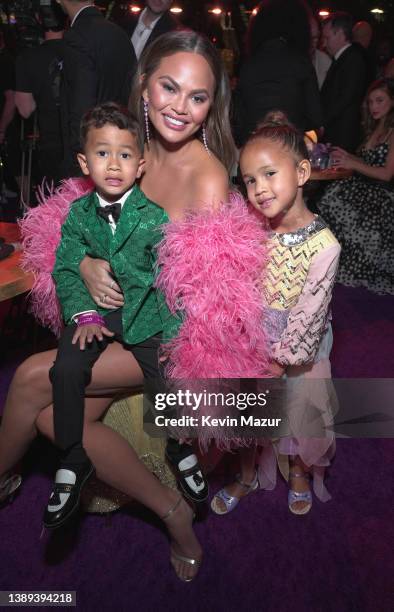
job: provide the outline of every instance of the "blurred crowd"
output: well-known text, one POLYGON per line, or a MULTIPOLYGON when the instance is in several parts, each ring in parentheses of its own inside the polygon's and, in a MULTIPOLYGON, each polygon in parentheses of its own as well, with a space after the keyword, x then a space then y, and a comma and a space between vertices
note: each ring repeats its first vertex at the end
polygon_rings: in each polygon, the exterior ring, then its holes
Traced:
POLYGON ((171 11, 172 0, 147 0, 141 12, 122 11, 117 3, 105 12, 88 1, 62 0, 39 8, 34 17, 40 36, 33 41, 24 39, 16 24, 2 24, 0 31, 0 95, 1 197, 4 210, 7 199, 20 193, 22 202, 33 204, 35 188, 43 182, 57 184, 62 179, 79 173, 75 157, 79 149, 79 122, 84 112, 95 104, 109 100, 126 104, 138 59, 146 46, 161 34, 177 28, 192 27, 202 29, 220 49, 233 86, 233 109, 231 118, 236 142, 240 147, 268 111, 281 109, 301 131, 315 130, 320 139, 353 152, 362 141, 361 116, 362 101, 370 84, 378 77, 394 77, 394 62, 391 37, 372 22, 356 21, 348 13, 334 13, 323 19, 301 0, 262 1, 247 23, 240 9, 215 18, 215 26, 200 19, 182 19, 171 11))

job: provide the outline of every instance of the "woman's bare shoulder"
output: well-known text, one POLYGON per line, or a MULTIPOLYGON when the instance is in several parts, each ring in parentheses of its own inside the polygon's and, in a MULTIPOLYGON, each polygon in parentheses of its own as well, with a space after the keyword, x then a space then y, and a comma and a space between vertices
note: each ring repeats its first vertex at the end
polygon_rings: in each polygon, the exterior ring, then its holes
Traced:
POLYGON ((213 155, 206 155, 196 167, 191 178, 191 184, 193 193, 192 198, 196 208, 211 206, 218 207, 222 201, 228 201, 229 191, 229 177, 226 169, 220 161, 213 155))

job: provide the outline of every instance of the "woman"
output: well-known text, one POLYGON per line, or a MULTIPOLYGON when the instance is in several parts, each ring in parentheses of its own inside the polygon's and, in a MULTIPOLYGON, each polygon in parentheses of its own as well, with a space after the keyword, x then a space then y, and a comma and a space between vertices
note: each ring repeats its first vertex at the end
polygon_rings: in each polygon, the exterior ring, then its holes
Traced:
MULTIPOLYGON (((214 207, 228 200, 228 171, 233 162, 233 144, 228 119, 229 91, 227 79, 215 50, 208 40, 191 32, 174 32, 160 37, 142 55, 136 77, 133 95, 134 110, 142 115, 146 131, 146 171, 140 186, 149 198, 164 208, 172 220, 181 219, 187 209, 197 210, 204 205, 214 207), (226 166, 217 159, 220 154, 226 166)), ((179 578, 189 581, 195 577, 201 560, 201 548, 192 530, 192 511, 177 493, 161 484, 143 465, 126 441, 99 421, 117 391, 142 383, 142 373, 132 355, 118 344, 113 343, 95 365, 88 395, 85 408, 84 445, 100 479, 144 504, 164 520, 171 536, 171 561, 179 578)), ((53 439, 51 389, 48 373, 55 356, 55 350, 32 356, 19 367, 10 386, 0 434, 0 472, 4 483, 6 473, 22 455, 36 434, 36 427, 53 439)), ((105 304, 107 308, 119 307, 124 302, 111 276, 107 262, 95 262, 86 258, 81 264, 81 270, 92 296, 101 307, 100 296, 106 295, 105 304)))
POLYGON ((391 183, 394 173, 394 81, 380 78, 369 86, 364 107, 365 137, 357 155, 353 155, 338 147, 333 149, 331 157, 333 166, 354 170, 354 176, 346 180, 336 182, 328 187, 317 206, 322 216, 327 222, 341 244, 342 250, 338 277, 338 281, 348 286, 364 286, 377 293, 394 293, 394 191, 391 183))

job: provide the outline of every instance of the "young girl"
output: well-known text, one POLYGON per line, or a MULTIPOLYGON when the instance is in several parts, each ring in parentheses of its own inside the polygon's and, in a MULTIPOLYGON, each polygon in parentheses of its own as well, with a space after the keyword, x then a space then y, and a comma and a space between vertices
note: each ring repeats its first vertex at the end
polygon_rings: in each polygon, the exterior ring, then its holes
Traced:
POLYGON ((309 212, 303 198, 303 187, 310 175, 310 165, 303 137, 292 125, 271 122, 263 124, 251 137, 241 152, 240 165, 249 200, 261 216, 262 225, 267 221, 271 230, 269 239, 270 259, 263 285, 263 296, 266 308, 266 325, 270 341, 271 372, 276 377, 286 376, 287 395, 286 412, 293 436, 266 442, 260 455, 258 473, 255 469, 256 449, 240 450, 241 472, 234 484, 218 492, 212 502, 212 509, 220 515, 231 511, 243 496, 260 487, 269 489, 274 487, 276 479, 276 462, 289 484, 288 504, 292 513, 305 514, 311 509, 312 496, 309 486, 309 475, 313 476, 314 491, 321 500, 326 501, 329 496, 323 485, 324 468, 328 466, 334 451, 334 437, 330 434, 313 434, 331 421, 332 411, 329 380, 330 374, 329 354, 332 342, 329 308, 340 252, 339 244, 322 219, 309 212), (313 415, 317 430, 307 421, 313 415))
POLYGON ((337 147, 332 151, 332 165, 353 170, 356 174, 346 181, 338 181, 329 186, 317 206, 322 215, 336 235, 342 247, 341 261, 337 281, 350 286, 364 286, 378 293, 394 293, 394 190, 391 182, 394 174, 394 82, 387 79, 379 79, 370 85, 364 107, 365 138, 357 157, 337 147))

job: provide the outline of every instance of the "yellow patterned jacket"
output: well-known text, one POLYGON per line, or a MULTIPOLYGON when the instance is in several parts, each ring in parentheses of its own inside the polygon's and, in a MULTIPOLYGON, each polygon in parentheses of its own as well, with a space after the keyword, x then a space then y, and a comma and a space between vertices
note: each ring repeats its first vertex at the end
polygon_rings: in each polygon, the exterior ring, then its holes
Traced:
POLYGON ((314 221, 306 227, 291 233, 279 234, 272 233, 269 239, 271 249, 269 262, 263 291, 265 303, 267 307, 268 331, 271 343, 271 358, 285 366, 306 364, 314 361, 323 335, 327 329, 332 292, 339 261, 340 245, 321 217, 317 217, 314 221))

